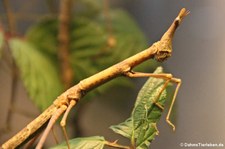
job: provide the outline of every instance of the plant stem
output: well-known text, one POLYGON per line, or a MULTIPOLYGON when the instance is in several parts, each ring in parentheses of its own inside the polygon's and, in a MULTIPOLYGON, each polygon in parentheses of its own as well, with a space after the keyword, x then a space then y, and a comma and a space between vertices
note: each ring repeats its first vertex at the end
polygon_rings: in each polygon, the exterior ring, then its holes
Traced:
POLYGON ((69 36, 70 24, 71 14, 72 0, 61 0, 60 2, 60 6, 59 23, 59 30, 58 39, 59 43, 58 56, 60 65, 61 73, 61 78, 63 82, 65 89, 71 87, 73 78, 73 73, 71 65, 69 60, 69 52, 70 34, 69 36))
POLYGON ((16 33, 16 23, 14 22, 16 22, 12 11, 10 7, 9 0, 3 0, 3 2, 6 13, 8 24, 8 28, 11 35, 15 35, 16 33))
POLYGON ((112 25, 111 18, 109 14, 109 1, 107 0, 103 0, 104 5, 103 6, 104 12, 103 10, 104 14, 104 15, 106 23, 106 28, 110 35, 112 34, 112 25))
POLYGON ((109 35, 107 41, 107 46, 111 48, 115 46, 116 44, 116 40, 113 34, 112 24, 112 20, 110 15, 109 13, 110 9, 109 4, 109 0, 103 0, 104 6, 103 4, 104 14, 106 26, 106 29, 109 35))
POLYGON ((116 148, 123 149, 131 149, 131 147, 118 144, 117 145, 117 140, 113 142, 109 142, 107 141, 106 140, 105 145, 116 148))

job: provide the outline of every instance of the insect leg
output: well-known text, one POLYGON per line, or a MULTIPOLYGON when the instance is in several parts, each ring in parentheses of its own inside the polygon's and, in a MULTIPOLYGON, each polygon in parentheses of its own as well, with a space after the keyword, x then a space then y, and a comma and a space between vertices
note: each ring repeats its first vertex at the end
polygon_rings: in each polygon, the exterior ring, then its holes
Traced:
POLYGON ((166 80, 166 81, 158 94, 154 101, 154 104, 160 108, 162 110, 164 110, 164 107, 158 103, 158 99, 159 99, 162 93, 166 88, 170 81, 170 79, 166 80))
POLYGON ((170 82, 176 83, 177 85, 176 90, 175 88, 175 93, 174 93, 172 101, 170 105, 168 113, 166 117, 166 121, 172 128, 174 132, 175 130, 175 125, 170 121, 170 117, 173 106, 175 102, 176 97, 181 84, 181 80, 177 78, 173 78, 172 76, 173 75, 168 73, 156 74, 150 73, 134 72, 130 71, 128 72, 127 72, 123 75, 130 77, 151 77, 165 79, 166 81, 163 87, 159 93, 159 94, 156 99, 155 104, 160 108, 163 110, 164 108, 160 105, 157 103, 157 100, 161 94, 168 84, 170 82))
POLYGON ((40 133, 36 135, 32 138, 32 139, 27 142, 29 143, 26 143, 26 146, 25 144, 24 149, 30 149, 36 140, 37 140, 41 133, 40 133))
POLYGON ((59 143, 56 132, 55 133, 54 127, 54 125, 51 130, 52 130, 52 133, 56 144, 60 144, 59 143))
POLYGON ((52 127, 55 123, 57 120, 61 115, 67 108, 67 107, 66 105, 62 105, 61 107, 57 109, 50 119, 50 120, 43 134, 36 147, 36 149, 41 149, 50 131, 52 127))
POLYGON ((173 127, 173 131, 175 131, 175 127, 173 123, 170 121, 170 117, 172 109, 176 99, 177 94, 181 85, 181 79, 176 78, 172 78, 171 81, 172 82, 177 84, 173 97, 168 111, 166 118, 166 122, 173 127))
POLYGON ((130 71, 125 74, 125 75, 129 77, 151 77, 158 78, 166 80, 166 81, 163 86, 159 93, 158 94, 154 101, 154 104, 160 108, 162 110, 164 110, 164 107, 157 102, 157 101, 161 95, 163 91, 164 91, 171 80, 172 78, 172 74, 167 73, 157 74, 152 73, 148 73, 136 72, 130 71))
POLYGON ((68 116, 68 115, 71 110, 75 105, 76 104, 76 100, 71 100, 67 109, 66 108, 66 112, 65 112, 61 121, 60 124, 63 130, 63 131, 66 141, 68 148, 69 149, 70 149, 69 141, 67 140, 69 140, 68 137, 65 126, 66 126, 66 120, 68 116))
POLYGON ((139 72, 127 71, 129 72, 125 72, 124 75, 128 77, 134 78, 143 77, 151 77, 165 79, 167 80, 172 78, 172 74, 168 73, 155 74, 153 73, 145 73, 139 72))

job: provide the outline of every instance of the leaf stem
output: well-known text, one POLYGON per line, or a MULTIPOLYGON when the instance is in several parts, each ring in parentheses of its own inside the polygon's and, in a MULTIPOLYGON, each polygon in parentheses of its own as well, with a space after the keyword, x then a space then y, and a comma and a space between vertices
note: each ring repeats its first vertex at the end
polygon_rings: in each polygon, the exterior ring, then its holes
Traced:
POLYGON ((131 149, 131 147, 118 144, 117 145, 118 140, 117 140, 113 142, 105 141, 105 145, 116 148, 123 149, 131 149))

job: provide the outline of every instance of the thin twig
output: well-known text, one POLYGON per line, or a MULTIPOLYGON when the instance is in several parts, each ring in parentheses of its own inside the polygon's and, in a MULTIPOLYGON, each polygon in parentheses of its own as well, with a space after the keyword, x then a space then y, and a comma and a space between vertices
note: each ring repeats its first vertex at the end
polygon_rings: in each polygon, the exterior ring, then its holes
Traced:
POLYGON ((69 35, 70 24, 71 14, 72 0, 61 0, 60 2, 60 6, 59 23, 59 30, 58 39, 59 43, 58 56, 60 64, 61 70, 61 77, 65 87, 65 89, 71 87, 73 78, 73 73, 71 65, 69 59, 69 52, 70 34, 69 35))
POLYGON ((116 40, 113 34, 112 21, 112 19, 110 15, 110 11, 109 0, 103 0, 104 5, 103 6, 105 21, 107 33, 108 33, 107 46, 111 48, 115 46, 116 44, 116 40))
POLYGON ((103 6, 104 12, 103 10, 104 14, 106 26, 106 28, 107 30, 110 35, 112 34, 112 24, 111 17, 109 13, 109 0, 103 0, 104 5, 103 6))
POLYGON ((129 76, 128 74, 132 73, 132 69, 136 66, 149 59, 153 58, 161 62, 165 60, 171 56, 172 48, 172 38, 177 28, 180 24, 185 16, 189 13, 184 7, 175 19, 170 27, 165 33, 162 37, 161 40, 155 43, 150 47, 143 51, 122 61, 122 62, 116 64, 94 75, 81 81, 76 85, 72 87, 63 93, 56 99, 52 105, 39 116, 18 133, 2 145, 2 149, 14 148, 24 142, 27 138, 38 130, 42 125, 46 123, 46 121, 50 119, 55 112, 65 106, 68 106, 71 100, 79 101, 87 92, 113 79, 120 76, 129 76))
POLYGON ((13 36, 16 32, 16 22, 12 11, 10 5, 9 0, 3 0, 4 6, 6 12, 8 24, 9 30, 9 31, 13 36))

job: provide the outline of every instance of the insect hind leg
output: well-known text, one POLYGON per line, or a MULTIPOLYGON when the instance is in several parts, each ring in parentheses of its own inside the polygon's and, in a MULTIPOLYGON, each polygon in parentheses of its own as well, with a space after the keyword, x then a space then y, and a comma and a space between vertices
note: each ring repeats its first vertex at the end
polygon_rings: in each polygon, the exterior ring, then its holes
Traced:
POLYGON ((41 137, 41 138, 38 143, 36 147, 36 149, 41 149, 47 137, 53 126, 57 120, 67 108, 67 106, 65 105, 63 105, 59 107, 54 113, 50 119, 50 120, 42 136, 41 137))
POLYGON ((177 95, 178 92, 181 85, 181 81, 182 83, 181 79, 176 78, 172 78, 171 81, 172 82, 177 84, 173 97, 168 111, 166 118, 166 122, 171 126, 172 126, 174 132, 175 131, 175 127, 173 123, 171 122, 170 118, 172 109, 174 105, 177 95))

